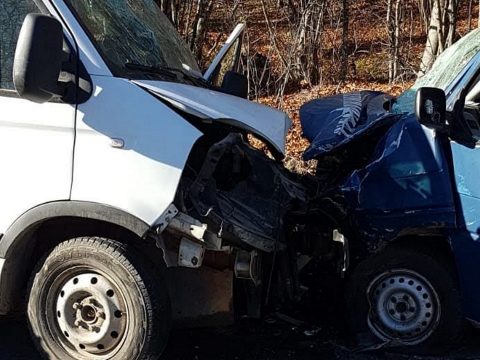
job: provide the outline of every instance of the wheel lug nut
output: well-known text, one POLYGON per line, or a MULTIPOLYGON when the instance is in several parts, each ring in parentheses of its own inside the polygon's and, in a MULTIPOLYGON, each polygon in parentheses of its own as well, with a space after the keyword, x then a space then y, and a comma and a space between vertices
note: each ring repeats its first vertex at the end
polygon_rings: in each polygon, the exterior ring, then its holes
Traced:
POLYGON ((78 327, 80 327, 82 323, 81 320, 75 320, 74 325, 78 327))
POLYGON ((73 309, 78 310, 82 309, 83 306, 79 303, 74 303, 73 305, 73 309))
POLYGON ((101 329, 100 328, 96 326, 93 326, 89 329, 93 332, 99 333, 101 329))

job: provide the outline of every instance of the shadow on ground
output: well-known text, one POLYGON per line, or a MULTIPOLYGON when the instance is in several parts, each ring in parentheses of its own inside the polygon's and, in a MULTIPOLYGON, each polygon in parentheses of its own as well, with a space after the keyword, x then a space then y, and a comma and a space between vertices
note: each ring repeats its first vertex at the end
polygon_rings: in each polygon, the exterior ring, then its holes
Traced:
MULTIPOLYGON (((242 329, 234 328, 177 330, 173 333, 165 355, 164 360, 310 360, 401 360, 414 358, 421 360, 441 360, 480 359, 480 331, 471 333, 460 348, 448 356, 434 358, 405 356, 381 352, 371 353, 355 353, 327 339, 325 333, 313 331, 308 337, 304 331, 297 330, 287 325, 277 324, 252 324, 242 329)), ((0 360, 40 360, 32 344, 24 319, 20 317, 6 317, 0 319, 0 360)))

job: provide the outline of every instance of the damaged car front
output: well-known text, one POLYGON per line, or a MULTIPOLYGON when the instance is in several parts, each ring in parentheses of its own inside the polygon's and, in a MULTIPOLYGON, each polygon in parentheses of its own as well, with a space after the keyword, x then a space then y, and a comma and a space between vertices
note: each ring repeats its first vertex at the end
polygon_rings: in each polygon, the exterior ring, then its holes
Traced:
POLYGON ((316 178, 324 180, 316 196, 309 200, 309 206, 327 203, 336 226, 345 238, 348 264, 343 312, 347 314, 350 329, 361 348, 393 347, 410 352, 440 352, 454 345, 462 332, 465 317, 477 324, 479 318, 478 295, 472 274, 478 270, 478 193, 474 178, 478 178, 478 131, 480 124, 478 110, 479 41, 480 31, 473 31, 443 53, 428 73, 417 81, 414 86, 396 99, 382 93, 366 91, 314 100, 301 108, 301 118, 304 134, 312 143, 304 154, 305 160, 316 159, 318 163, 316 178))

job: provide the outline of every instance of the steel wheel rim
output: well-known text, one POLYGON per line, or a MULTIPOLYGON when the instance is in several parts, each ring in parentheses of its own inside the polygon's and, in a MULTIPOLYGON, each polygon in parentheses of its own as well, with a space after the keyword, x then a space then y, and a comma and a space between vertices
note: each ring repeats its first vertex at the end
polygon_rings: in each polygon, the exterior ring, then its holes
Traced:
POLYGON ((119 286, 107 276, 91 269, 77 269, 66 270, 56 277, 51 286, 47 299, 47 308, 46 317, 49 328, 57 343, 68 352, 81 355, 88 359, 103 359, 110 358, 118 353, 125 341, 129 325, 127 302, 119 286))
POLYGON ((396 269, 384 272, 375 278, 369 285, 367 291, 367 296, 370 306, 368 317, 368 325, 370 329, 376 336, 385 341, 397 340, 407 345, 414 345, 424 342, 434 332, 438 325, 441 313, 441 306, 438 295, 431 283, 417 272, 404 269, 396 269))

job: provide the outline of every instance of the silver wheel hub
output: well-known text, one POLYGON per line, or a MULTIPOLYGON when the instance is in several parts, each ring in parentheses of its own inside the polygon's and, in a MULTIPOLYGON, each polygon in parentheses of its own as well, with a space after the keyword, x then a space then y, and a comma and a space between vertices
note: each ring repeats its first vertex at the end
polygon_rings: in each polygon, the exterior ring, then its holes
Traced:
POLYGON ((100 355, 110 353, 118 348, 126 331, 127 321, 125 304, 116 287, 104 276, 93 273, 85 273, 69 279, 60 290, 57 297, 56 309, 56 320, 65 340, 81 353, 100 355))
POLYGON ((420 343, 427 339, 436 328, 440 317, 440 304, 438 296, 430 282, 417 273, 409 270, 392 270, 382 274, 372 281, 368 287, 367 294, 370 305, 370 312, 368 318, 369 327, 377 336, 384 340, 398 340, 406 344, 413 345, 420 343))

